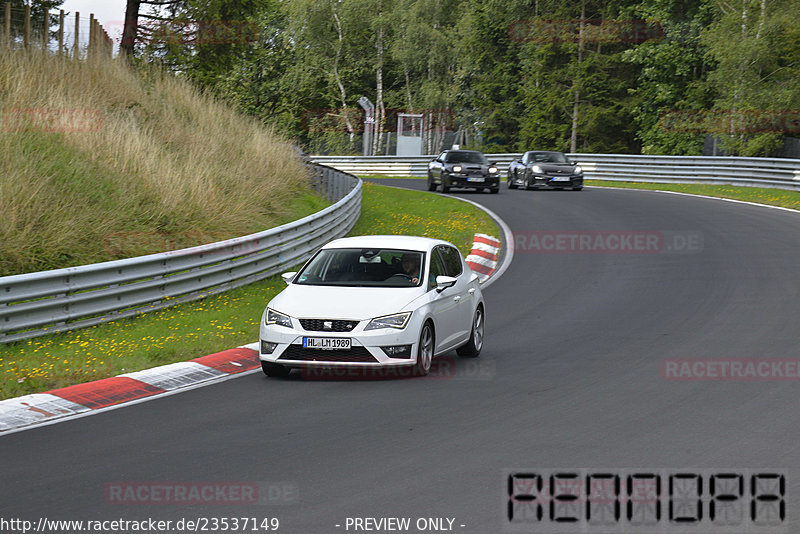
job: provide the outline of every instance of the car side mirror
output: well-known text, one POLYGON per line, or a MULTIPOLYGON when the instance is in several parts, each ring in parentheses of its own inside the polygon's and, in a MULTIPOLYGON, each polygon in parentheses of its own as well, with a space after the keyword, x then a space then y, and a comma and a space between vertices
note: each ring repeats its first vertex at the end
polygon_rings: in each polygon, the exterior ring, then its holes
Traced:
POLYGON ((458 279, 453 277, 448 276, 440 275, 436 277, 436 289, 439 293, 446 289, 455 285, 458 279))
POLYGON ((489 165, 492 166, 497 166, 498 162, 494 161, 495 162, 489 162, 489 165))
POLYGON ((280 275, 283 280, 287 285, 291 283, 292 279, 294 278, 297 273, 298 272, 287 272, 280 275))

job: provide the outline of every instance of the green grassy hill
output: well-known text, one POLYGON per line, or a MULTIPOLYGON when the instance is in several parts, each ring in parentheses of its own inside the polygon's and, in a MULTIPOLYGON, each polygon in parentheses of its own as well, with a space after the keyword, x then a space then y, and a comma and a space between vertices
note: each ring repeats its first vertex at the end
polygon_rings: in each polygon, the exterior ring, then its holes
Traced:
POLYGON ((205 243, 266 229, 321 209, 327 203, 311 194, 306 172, 290 143, 267 127, 241 115, 200 92, 181 79, 155 71, 134 70, 120 60, 72 61, 46 54, 3 50, 0 60, 0 276, 98 262, 205 243))

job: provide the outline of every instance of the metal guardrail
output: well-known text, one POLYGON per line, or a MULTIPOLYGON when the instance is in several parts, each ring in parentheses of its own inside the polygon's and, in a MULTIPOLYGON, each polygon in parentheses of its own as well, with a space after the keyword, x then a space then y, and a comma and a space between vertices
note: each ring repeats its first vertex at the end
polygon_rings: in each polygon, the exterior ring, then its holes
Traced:
POLYGON ((218 293, 274 275, 309 258, 314 251, 332 239, 346 235, 360 216, 362 180, 329 167, 313 165, 312 186, 317 191, 336 203, 319 212, 293 222, 251 235, 185 249, 108 262, 19 275, 0 277, 0 344, 98 324, 163 308, 218 293))
MULTIPOLYGON (((583 165, 585 178, 610 181, 630 181, 656 183, 703 183, 754 186, 800 190, 800 159, 687 156, 659 156, 574 153, 567 156, 583 165)), ((358 175, 426 176, 428 163, 436 156, 426 155, 422 156, 384 156, 362 157, 314 156, 310 160, 358 175)), ((511 160, 522 156, 518 153, 486 154, 489 160, 496 163, 504 177, 511 160)))

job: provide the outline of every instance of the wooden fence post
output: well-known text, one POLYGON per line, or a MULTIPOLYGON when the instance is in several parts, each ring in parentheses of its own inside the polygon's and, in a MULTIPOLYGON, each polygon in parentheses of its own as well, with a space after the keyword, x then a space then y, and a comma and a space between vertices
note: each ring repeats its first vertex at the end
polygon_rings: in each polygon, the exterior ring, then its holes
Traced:
POLYGON ((24 25, 23 44, 26 49, 30 45, 31 25, 31 14, 30 5, 25 4, 25 16, 24 25))
POLYGON ((80 13, 76 11, 75 16, 75 23, 74 40, 73 59, 78 61, 79 57, 79 34, 80 26, 79 21, 80 13))
POLYGON ((6 45, 10 48, 11 44, 11 3, 6 1, 5 6, 5 37, 4 37, 6 45))
POLYGON ((89 36, 87 52, 87 59, 91 58, 93 54, 93 49, 95 33, 94 20, 94 15, 92 12, 89 19, 89 36))
POLYGON ((42 40, 43 48, 46 52, 49 41, 50 17, 49 9, 46 8, 44 11, 44 24, 42 40))
POLYGON ((58 55, 62 55, 64 44, 64 31, 65 13, 63 9, 59 12, 59 21, 58 44, 58 55))

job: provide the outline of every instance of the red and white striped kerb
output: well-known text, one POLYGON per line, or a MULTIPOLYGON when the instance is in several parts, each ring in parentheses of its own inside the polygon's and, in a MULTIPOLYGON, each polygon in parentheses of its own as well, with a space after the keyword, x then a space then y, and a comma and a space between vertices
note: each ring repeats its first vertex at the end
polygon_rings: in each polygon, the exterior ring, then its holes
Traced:
POLYGON ((194 359, 121 375, 41 393, 32 394, 0 401, 0 433, 47 422, 138 400, 255 369, 259 368, 258 343, 249 345, 194 359))
POLYGON ((470 253, 466 258, 467 265, 480 276, 481 281, 485 281, 495 271, 498 261, 498 255, 501 243, 497 238, 484 234, 475 234, 472 249, 470 253))

